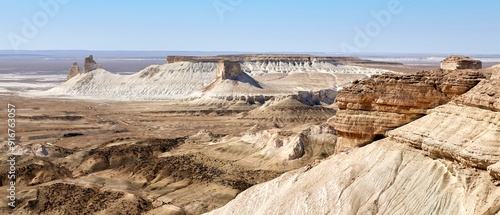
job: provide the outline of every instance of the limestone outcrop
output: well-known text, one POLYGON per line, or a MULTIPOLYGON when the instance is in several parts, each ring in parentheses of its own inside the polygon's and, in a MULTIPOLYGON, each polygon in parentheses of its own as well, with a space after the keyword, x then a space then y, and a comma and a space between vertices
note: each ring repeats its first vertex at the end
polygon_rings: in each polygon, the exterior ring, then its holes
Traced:
POLYGON ((80 68, 77 63, 76 61, 71 67, 69 71, 69 73, 67 77, 67 81, 68 80, 80 74, 81 74, 81 72, 80 68))
POLYGON ((264 102, 275 96, 279 97, 300 94, 300 100, 311 105, 321 103, 330 104, 334 98, 335 90, 349 84, 354 80, 366 79, 373 75, 391 72, 391 70, 380 68, 365 67, 362 63, 379 63, 358 58, 340 57, 326 57, 306 55, 231 55, 227 56, 192 57, 188 56, 169 56, 167 64, 159 65, 153 65, 133 75, 120 75, 103 70, 96 72, 89 72, 100 67, 94 60, 92 56, 86 57, 83 74, 69 80, 60 86, 38 94, 45 95, 69 95, 79 97, 97 97, 115 100, 181 100, 190 102, 200 105, 246 101, 250 104, 264 102))
POLYGON ((218 62, 222 60, 237 61, 256 62, 267 63, 276 62, 280 62, 285 63, 290 62, 310 64, 316 63, 327 62, 338 64, 373 64, 396 65, 401 65, 400 63, 384 62, 374 61, 362 59, 354 57, 338 57, 318 56, 295 54, 250 54, 246 55, 230 55, 208 56, 167 56, 167 63, 186 62, 218 62))
POLYGON ((217 78, 221 78, 223 80, 229 79, 232 80, 237 80, 240 75, 242 74, 242 70, 239 61, 232 61, 222 60, 218 62, 216 74, 217 78))
POLYGON ((471 69, 482 69, 482 62, 478 60, 471 59, 470 57, 453 55, 441 61, 441 69, 444 70, 452 70, 471 69))
POLYGON ((492 177, 497 180, 500 180, 500 162, 497 163, 489 166, 488 165, 487 169, 491 176, 492 177))
POLYGON ((357 148, 345 153, 333 156, 314 167, 307 167, 294 171, 288 172, 273 180, 252 187, 241 193, 233 200, 223 207, 207 213, 211 215, 222 214, 238 214, 242 215, 267 214, 326 214, 330 215, 343 214, 399 214, 403 215, 428 214, 450 214, 459 215, 482 214, 497 214, 500 209, 500 187, 494 185, 486 171, 478 171, 458 165, 448 161, 436 160, 423 155, 419 150, 386 139, 362 148, 357 148))
POLYGON ((94 61, 93 56, 93 55, 88 56, 90 57, 85 58, 84 65, 84 73, 87 73, 97 69, 99 69, 102 67, 94 61))
POLYGON ((493 79, 491 80, 487 80, 481 81, 478 85, 474 87, 473 91, 465 94, 461 96, 453 101, 458 104, 481 108, 481 109, 485 109, 500 112, 500 79, 493 79))
POLYGON ((416 74, 408 75, 400 75, 390 74, 376 75, 367 80, 356 82, 355 84, 340 91, 335 102, 339 109, 336 116, 329 121, 334 125, 339 137, 341 137, 339 149, 359 146, 370 142, 376 139, 384 137, 386 131, 393 129, 410 122, 426 114, 428 110, 447 103, 456 97, 466 92, 480 82, 484 77, 480 72, 467 70, 459 70, 450 72, 436 71, 423 71, 416 74))
POLYGON ((497 177, 498 165, 494 165, 500 161, 500 110, 499 106, 500 100, 498 86, 500 80, 492 79, 485 79, 479 84, 464 94, 456 98, 447 104, 434 109, 426 116, 395 130, 388 132, 389 137, 399 142, 404 143, 425 151, 432 157, 443 158, 456 161, 468 166, 484 170, 489 170, 493 177, 497 177))
POLYGON ((297 95, 292 95, 292 98, 296 99, 302 103, 309 105, 331 104, 333 104, 337 95, 338 91, 331 89, 324 89, 326 90, 314 91, 316 92, 310 91, 299 91, 297 95))
POLYGON ((416 148, 424 150, 430 156, 436 158, 442 158, 459 162, 465 165, 479 169, 486 170, 488 166, 492 165, 500 161, 500 112, 496 112, 492 111, 463 105, 448 104, 432 110, 430 114, 404 126, 388 132, 389 137, 400 143, 407 144, 416 148))

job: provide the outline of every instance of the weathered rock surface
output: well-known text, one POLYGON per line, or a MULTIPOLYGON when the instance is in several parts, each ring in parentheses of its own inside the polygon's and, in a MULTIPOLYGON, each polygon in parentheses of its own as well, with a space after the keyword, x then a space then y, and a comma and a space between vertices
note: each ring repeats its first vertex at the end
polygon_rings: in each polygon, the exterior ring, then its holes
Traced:
POLYGON ((464 105, 471 106, 494 111, 500 111, 500 79, 495 79, 493 80, 485 80, 480 82, 477 86, 473 88, 473 92, 465 94, 461 96, 454 100, 455 103, 464 105))
POLYGON ((217 66, 217 78, 221 78, 223 80, 229 79, 232 80, 237 80, 238 76, 242 75, 242 70, 240 64, 240 62, 236 61, 234 61, 220 60, 217 66))
POLYGON ((487 167, 487 169, 491 176, 492 177, 497 180, 500 180, 500 162, 499 162, 495 164, 487 167))
MULTIPOLYGON (((357 62, 372 62, 354 58, 339 58, 289 55, 239 55, 235 56, 197 57, 169 57, 169 63, 162 65, 153 65, 133 75, 119 75, 99 69, 92 56, 87 57, 83 74, 73 78, 61 85, 46 92, 38 93, 43 95, 74 96, 88 98, 103 98, 115 100, 178 100, 191 101, 201 104, 232 101, 254 101, 261 98, 270 98, 274 96, 286 96, 296 94, 300 91, 309 91, 314 92, 326 89, 331 89, 335 90, 349 84, 354 80, 365 79, 375 74, 380 74, 391 71, 383 69, 367 68, 361 66, 347 65, 357 62)), ((327 93, 322 97, 326 100, 332 100, 331 93, 327 93)), ((260 100, 261 104, 268 99, 260 100)))
POLYGON ((444 158, 458 161, 463 164, 480 169, 486 170, 488 166, 492 165, 500 161, 500 99, 498 86, 500 82, 496 79, 486 79, 466 93, 458 97, 448 104, 444 105, 432 110, 430 114, 418 120, 388 133, 391 138, 424 150, 434 157, 444 158))
POLYGON ((482 69, 482 62, 478 60, 475 60, 465 56, 461 56, 453 55, 441 61, 441 69, 444 70, 451 70, 470 69, 482 69))
POLYGON ((73 63, 72 67, 70 68, 69 73, 67 77, 67 81, 68 80, 74 77, 75 76, 79 75, 81 72, 81 71, 77 63, 75 63, 77 62, 73 63))
POLYGON ((215 157, 223 157, 229 155, 233 157, 233 164, 245 167, 252 167, 261 170, 278 170, 282 172, 293 170, 307 165, 319 159, 323 159, 334 153, 336 138, 335 132, 329 126, 307 125, 284 129, 272 129, 256 131, 249 131, 238 137, 230 137, 224 138, 220 141, 209 145, 205 151, 215 157))
POLYGON ((450 162, 432 159, 423 155, 419 150, 386 139, 375 143, 366 147, 354 149, 345 154, 336 155, 312 168, 308 167, 299 170, 286 173, 271 181, 254 186, 243 192, 225 206, 207 214, 331 214, 440 214, 468 215, 473 214, 497 214, 500 209, 500 188, 494 185, 486 171, 477 172, 472 169, 464 168, 450 162))
POLYGON ((487 167, 500 161, 500 113, 482 109, 460 105, 448 104, 432 110, 430 114, 424 117, 395 130, 388 132, 388 135, 393 139, 401 143, 407 144, 425 151, 429 153, 431 157, 445 158, 449 160, 454 160, 469 166, 485 170, 487 167))
POLYGON ((326 90, 314 91, 316 92, 310 91, 299 91, 297 95, 292 95, 292 98, 296 99, 302 103, 310 105, 331 104, 333 104, 338 93, 336 90, 330 89, 324 89, 326 90))
POLYGON ((336 111, 333 109, 321 106, 316 106, 312 107, 299 101, 292 96, 280 98, 278 97, 273 98, 266 102, 261 106, 250 111, 244 114, 243 118, 248 119, 254 119, 271 122, 274 122, 278 124, 293 122, 298 122, 307 123, 312 122, 317 123, 321 123, 325 121, 329 118, 335 115, 336 111))
POLYGON ((90 57, 85 58, 84 65, 84 73, 87 73, 97 69, 99 69, 102 67, 94 61, 93 56, 93 55, 88 56, 90 57))
POLYGON ((447 72, 439 71, 424 71, 411 75, 400 75, 390 74, 376 75, 367 80, 360 81, 349 87, 339 92, 336 100, 336 104, 339 109, 336 116, 330 121, 334 126, 342 140, 339 149, 363 145, 372 141, 377 137, 383 137, 386 131, 393 129, 412 121, 426 114, 429 109, 445 104, 454 98, 466 92, 480 82, 484 77, 480 72, 469 70, 460 70, 447 72))
POLYGON ((311 65, 315 63, 326 62, 337 64, 371 64, 394 65, 403 65, 399 63, 385 62, 374 61, 362 59, 354 57, 338 57, 316 56, 309 55, 291 54, 250 54, 246 55, 231 55, 209 56, 167 56, 167 63, 186 62, 218 62, 222 60, 237 61, 244 62, 242 61, 248 62, 268 64, 277 63, 295 63, 296 65, 305 64, 311 65))

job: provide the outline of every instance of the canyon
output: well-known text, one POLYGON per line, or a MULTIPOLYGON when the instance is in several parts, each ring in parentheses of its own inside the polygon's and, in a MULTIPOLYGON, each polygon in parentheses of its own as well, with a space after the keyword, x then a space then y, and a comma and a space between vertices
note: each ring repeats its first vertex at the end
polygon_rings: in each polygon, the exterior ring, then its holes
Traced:
MULTIPOLYGON (((17 156, 18 208, 0 207, 0 213, 39 214, 328 214, 500 214, 500 66, 481 68, 473 66, 434 68, 420 71, 398 63, 372 61, 349 57, 331 57, 304 55, 265 55, 168 56, 164 65, 152 65, 132 75, 120 75, 107 71, 90 56, 86 58, 83 73, 75 62, 71 67, 66 82, 48 91, 1 97, 2 102, 15 100, 22 105, 17 112, 19 143, 15 151, 17 156)), ((459 65, 466 59, 477 66, 482 64, 470 58, 452 56, 443 62, 459 65)), ((8 180, 1 179, 2 188, 8 185, 8 180)), ((0 153, 6 155, 9 149, 2 147, 0 153)))

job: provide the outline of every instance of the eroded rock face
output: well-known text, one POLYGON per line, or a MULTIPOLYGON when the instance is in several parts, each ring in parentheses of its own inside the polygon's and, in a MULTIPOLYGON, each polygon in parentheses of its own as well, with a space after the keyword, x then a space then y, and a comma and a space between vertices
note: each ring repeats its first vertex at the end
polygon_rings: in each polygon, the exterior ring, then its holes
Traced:
POLYGON ((238 76, 240 76, 242 73, 240 62, 236 61, 232 61, 222 60, 218 62, 217 71, 217 78, 221 78, 223 80, 229 79, 232 80, 237 80, 238 76))
POLYGON ((444 70, 451 70, 470 69, 482 69, 482 62, 478 60, 475 60, 465 56, 459 56, 453 55, 441 61, 441 69, 444 70))
POLYGON ((500 161, 500 113, 478 108, 460 105, 448 104, 435 109, 428 115, 404 126, 388 132, 389 137, 401 143, 406 144, 425 151, 432 157, 441 158, 457 161, 468 166, 484 170, 489 166, 500 161))
POLYGON ((499 162, 495 164, 487 167, 487 169, 491 176, 492 177, 497 180, 500 180, 500 162, 499 162))
POLYGON ((233 200, 223 207, 207 213, 212 215, 221 214, 361 214, 400 214, 404 215, 423 214, 493 214, 497 213, 500 200, 500 188, 494 185, 486 171, 477 172, 472 169, 464 168, 450 162, 435 160, 425 156, 418 150, 386 139, 374 143, 366 147, 354 149, 347 153, 331 157, 312 168, 304 168, 286 173, 275 179, 252 187, 241 193, 233 200))
POLYGON ((334 103, 336 97, 338 92, 336 90, 330 89, 324 89, 326 90, 314 91, 316 92, 308 91, 299 91, 297 95, 292 95, 293 98, 296 99, 302 103, 309 105, 319 105, 323 103, 324 104, 330 104, 334 103))
POLYGON ((410 145, 416 148, 424 150, 432 157, 443 158, 449 160, 457 161, 467 166, 489 171, 492 177, 498 178, 498 163, 500 159, 500 109, 498 104, 500 100, 498 96, 498 80, 494 80, 486 79, 466 93, 456 98, 452 102, 434 109, 426 116, 395 130, 388 132, 388 136, 398 142, 410 145))
POLYGON ((493 80, 485 80, 481 82, 474 88, 474 92, 468 93, 461 96, 457 98, 454 102, 464 105, 471 106, 494 111, 500 111, 500 79, 493 80))
POLYGON ((339 150, 343 148, 360 146, 370 142, 379 137, 383 137, 386 131, 395 128, 412 121, 426 114, 429 109, 445 104, 454 98, 466 92, 480 82, 484 77, 480 72, 469 70, 461 70, 448 72, 438 71, 424 71, 411 75, 399 75, 389 74, 377 75, 367 80, 355 84, 339 92, 336 101, 339 110, 334 118, 329 121, 333 124, 339 135, 342 139, 339 150))
POLYGON ((81 72, 81 71, 77 63, 75 62, 70 69, 68 74, 67 79, 68 80, 74 77, 75 76, 79 75, 81 72))
POLYGON ((101 68, 101 66, 94 61, 93 56, 93 55, 88 56, 90 57, 85 58, 84 67, 84 73, 85 73, 101 68))

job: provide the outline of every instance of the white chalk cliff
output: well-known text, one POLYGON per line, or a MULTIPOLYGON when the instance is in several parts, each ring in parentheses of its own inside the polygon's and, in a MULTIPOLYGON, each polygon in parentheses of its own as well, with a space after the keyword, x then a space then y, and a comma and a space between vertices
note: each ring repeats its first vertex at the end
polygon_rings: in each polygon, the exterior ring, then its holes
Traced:
MULTIPOLYGON (((254 59, 246 61, 247 57, 232 62, 238 64, 238 67, 226 67, 234 70, 238 70, 237 75, 231 78, 222 78, 219 69, 225 61, 203 60, 193 60, 188 58, 178 60, 162 65, 152 65, 133 75, 118 75, 99 68, 86 73, 77 74, 61 85, 43 93, 45 95, 51 95, 118 100, 178 100, 202 98, 214 98, 232 100, 246 99, 250 97, 272 95, 288 95, 297 93, 301 91, 317 91, 325 89, 335 89, 350 84, 353 80, 365 79, 375 74, 391 72, 387 70, 368 68, 344 64, 344 62, 335 62, 328 59, 323 61, 309 58, 301 59, 278 58, 271 60, 262 60, 254 59)), ((230 59, 234 58, 224 57, 230 59)))

